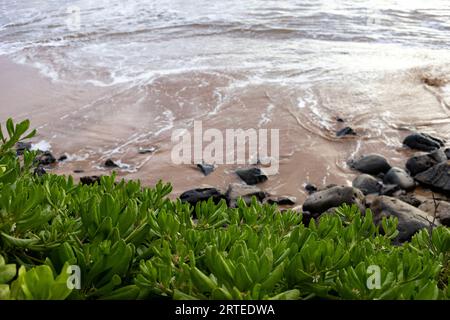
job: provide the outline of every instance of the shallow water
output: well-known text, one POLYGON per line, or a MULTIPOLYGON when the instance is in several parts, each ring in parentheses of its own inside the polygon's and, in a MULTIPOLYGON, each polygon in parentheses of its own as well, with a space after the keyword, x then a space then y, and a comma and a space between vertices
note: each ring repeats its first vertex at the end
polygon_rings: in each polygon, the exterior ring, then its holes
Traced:
POLYGON ((447 139, 450 132, 450 86, 434 87, 422 83, 424 77, 446 80, 450 70, 450 6, 447 0, 415 1, 349 1, 255 1, 152 0, 12 1, 0 0, 0 84, 2 89, 0 115, 2 123, 8 116, 31 119, 41 132, 34 142, 48 142, 56 154, 69 153, 69 160, 53 169, 56 173, 71 173, 75 170, 85 170, 80 175, 106 173, 101 163, 109 157, 121 163, 120 175, 152 184, 161 179, 173 182, 176 194, 190 187, 212 185, 224 188, 237 177, 232 173, 235 166, 221 166, 206 178, 193 165, 175 165, 170 159, 172 130, 183 128, 191 129, 193 120, 203 120, 203 126, 223 130, 230 128, 280 128, 280 173, 261 186, 272 193, 295 195, 301 199, 305 196, 303 185, 307 182, 318 184, 343 183, 348 185, 355 175, 345 163, 349 158, 374 151, 386 155, 394 165, 403 165, 410 152, 402 148, 401 141, 408 132, 418 129, 447 139), (335 131, 349 125, 357 131, 359 136, 337 139, 335 131), (138 154, 138 147, 158 146, 155 154, 138 154), (74 19, 73 10, 80 12, 80 24, 74 19), (336 116, 345 119, 344 123, 336 122, 336 116))

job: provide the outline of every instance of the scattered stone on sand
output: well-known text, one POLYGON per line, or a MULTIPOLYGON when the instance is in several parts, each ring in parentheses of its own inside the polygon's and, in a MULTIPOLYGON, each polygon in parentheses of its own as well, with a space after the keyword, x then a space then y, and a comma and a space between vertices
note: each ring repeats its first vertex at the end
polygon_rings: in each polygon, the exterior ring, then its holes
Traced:
POLYGON ((270 197, 265 200, 270 204, 287 205, 295 205, 297 201, 298 200, 294 197, 290 196, 280 196, 278 197, 270 197))
POLYGON ((204 175, 206 176, 213 172, 215 169, 214 165, 207 164, 203 163, 204 164, 197 164, 197 166, 204 175))
POLYGON ((370 175, 366 174, 361 174, 354 179, 352 183, 353 187, 354 187, 362 191, 364 195, 373 194, 379 194, 382 188, 382 183, 380 183, 377 179, 370 175))
POLYGON ((415 182, 413 178, 404 170, 400 168, 396 167, 392 167, 385 175, 383 180, 384 184, 393 184, 397 185, 402 189, 409 191, 415 188, 415 182))
POLYGON ((76 169, 72 171, 75 173, 84 173, 84 170, 80 169, 76 169))
POLYGON ((445 153, 441 148, 431 153, 421 155, 417 155, 412 157, 407 160, 406 164, 406 168, 412 176, 414 176, 421 172, 425 171, 437 164, 443 162, 447 161, 447 157, 445 153))
POLYGON ((304 187, 308 194, 310 195, 317 191, 318 189, 315 185, 311 184, 307 183, 309 184, 304 185, 306 186, 304 187))
POLYGON ((82 177, 80 179, 80 183, 84 185, 92 185, 96 183, 100 184, 101 178, 100 176, 95 176, 96 175, 92 176, 88 176, 82 177))
POLYGON ((338 116, 336 117, 336 121, 342 123, 346 121, 342 118, 338 116))
POLYGON ((337 137, 342 137, 348 135, 357 135, 357 133, 350 127, 346 127, 337 131, 336 134, 337 137))
POLYGON ((450 160, 436 165, 427 170, 416 175, 415 178, 418 182, 442 192, 446 193, 450 192, 450 160))
MULTIPOLYGON (((379 196, 375 198, 370 207, 374 217, 374 221, 377 225, 381 225, 382 219, 384 217, 394 216, 398 218, 398 228, 399 234, 396 240, 400 242, 409 241, 413 235, 421 229, 426 228, 430 228, 432 225, 432 218, 425 212, 398 199, 385 196, 379 196)), ((434 226, 439 225, 438 221, 434 226)))
POLYGON ((16 145, 16 154, 19 155, 23 155, 25 151, 30 151, 32 147, 32 144, 28 142, 17 142, 16 145))
POLYGON ((450 226, 450 203, 446 201, 444 201, 436 200, 436 204, 433 199, 426 199, 419 207, 419 209, 427 213, 432 217, 436 216, 436 217, 440 222, 441 223, 446 226, 450 226))
POLYGON ((400 187, 400 186, 396 184, 384 184, 380 192, 381 195, 391 196, 403 194, 400 192, 404 192, 400 187))
POLYGON ((37 165, 39 166, 34 169, 34 174, 40 177, 46 174, 46 171, 42 165, 37 165))
POLYGON ((58 159, 58 162, 62 162, 67 160, 68 158, 68 156, 64 154, 65 155, 61 155, 58 159))
POLYGON ((104 164, 104 166, 110 168, 115 168, 120 166, 118 165, 111 159, 107 159, 104 164))
POLYGON ((208 201, 211 197, 216 204, 220 202, 220 200, 225 198, 223 194, 218 190, 218 189, 210 187, 212 188, 198 188, 186 191, 180 195, 180 199, 182 202, 186 202, 194 206, 199 202, 204 201, 208 201))
POLYGON ((363 173, 371 174, 372 175, 376 175, 380 173, 385 173, 390 170, 391 167, 387 161, 383 156, 376 154, 370 154, 357 159, 350 162, 351 167, 363 173))
POLYGON ((38 163, 38 165, 47 166, 52 164, 56 162, 56 158, 53 156, 51 152, 47 151, 46 151, 37 155, 36 160, 38 163))
POLYGON ((266 193, 259 188, 255 186, 242 184, 238 183, 231 183, 226 193, 226 197, 227 201, 229 207, 236 207, 238 198, 242 198, 246 204, 250 204, 253 196, 255 196, 259 202, 263 201, 266 197, 266 193))
POLYGON ((249 185, 253 185, 264 182, 268 180, 268 178, 263 172, 260 168, 252 167, 253 168, 238 169, 236 170, 236 174, 245 182, 249 185))
POLYGON ((144 154, 153 153, 158 149, 155 147, 149 147, 147 148, 143 147, 139 147, 138 152, 140 154, 144 154))
POLYGON ((356 204, 361 211, 364 212, 365 206, 364 198, 364 194, 359 190, 355 188, 351 187, 343 186, 336 186, 325 190, 319 191, 314 193, 308 197, 303 205, 303 210, 313 213, 318 213, 320 214, 331 208, 340 206, 345 203, 349 205, 356 204))
POLYGON ((444 141, 441 140, 424 133, 412 133, 414 134, 409 135, 404 139, 403 144, 413 149, 429 152, 440 148, 444 146, 444 141))

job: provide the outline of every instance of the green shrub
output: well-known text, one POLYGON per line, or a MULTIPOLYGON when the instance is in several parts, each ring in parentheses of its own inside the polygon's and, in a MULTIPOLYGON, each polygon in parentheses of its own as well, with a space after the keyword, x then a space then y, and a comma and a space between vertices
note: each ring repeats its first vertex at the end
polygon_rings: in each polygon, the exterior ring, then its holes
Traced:
POLYGON ((0 299, 290 299, 448 299, 450 232, 448 228, 439 227, 430 234, 425 229, 415 235, 411 242, 399 246, 392 243, 397 234, 397 221, 391 218, 384 220, 380 228, 374 225, 371 212, 360 213, 356 207, 343 206, 333 215, 323 215, 318 222, 312 220, 308 226, 303 225, 301 214, 293 211, 280 212, 277 207, 258 203, 255 198, 249 207, 241 200, 236 208, 228 208, 224 201, 216 205, 211 201, 201 203, 194 208, 187 204, 167 199, 172 186, 160 182, 152 188, 143 188, 138 181, 116 182, 115 176, 102 177, 100 183, 90 186, 75 184, 72 178, 47 174, 41 177, 31 174, 35 153, 26 152, 19 159, 12 148, 28 129, 29 123, 23 122, 15 127, 10 119, 7 123, 9 139, 1 134, 0 161, 0 271, 0 299), (67 287, 69 265, 78 265, 81 272, 81 288, 72 290, 67 287), (368 289, 367 282, 370 266, 379 266, 381 274, 380 288, 368 289), (197 220, 192 219, 194 209, 197 220))

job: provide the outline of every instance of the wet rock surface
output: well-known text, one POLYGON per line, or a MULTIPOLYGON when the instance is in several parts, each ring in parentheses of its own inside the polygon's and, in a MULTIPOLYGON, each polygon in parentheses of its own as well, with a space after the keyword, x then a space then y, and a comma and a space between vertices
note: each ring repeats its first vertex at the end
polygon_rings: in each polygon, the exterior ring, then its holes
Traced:
POLYGON ((233 183, 229 185, 226 195, 227 202, 230 207, 236 207, 238 198, 242 198, 246 204, 250 204, 253 196, 257 197, 257 200, 262 201, 267 196, 266 193, 259 188, 255 186, 248 185, 236 183, 233 183))
POLYGON ((387 161, 383 156, 375 154, 372 154, 361 157, 360 159, 354 160, 350 162, 350 166, 356 170, 360 171, 360 172, 368 174, 375 175, 382 173, 385 173, 392 168, 387 161))
POLYGON ((23 155, 25 151, 30 151, 32 146, 32 144, 27 142, 18 142, 16 145, 16 154, 19 155, 23 155))
POLYGON ((440 223, 441 223, 446 226, 450 226, 450 202, 439 200, 435 201, 432 199, 428 199, 422 203, 419 207, 419 209, 425 212, 432 217, 436 216, 436 219, 438 219, 440 223))
POLYGON ((100 184, 101 178, 100 176, 85 176, 80 178, 80 183, 84 185, 92 185, 96 183, 100 184))
POLYGON ((206 176, 213 172, 215 169, 214 165, 206 164, 202 163, 204 164, 197 164, 197 168, 199 168, 202 173, 206 176))
POLYGON ((417 174, 427 170, 437 164, 447 161, 447 157, 445 153, 441 148, 431 153, 423 155, 414 156, 407 160, 406 164, 406 168, 412 176, 418 175, 417 174))
POLYGON ((252 167, 253 168, 238 169, 235 171, 238 176, 247 184, 249 185, 253 185, 264 182, 268 180, 268 178, 260 168, 252 167))
POLYGON ((436 165, 425 171, 415 176, 416 180, 423 184, 439 191, 446 193, 450 192, 450 160, 436 165))
POLYGON ((377 179, 370 175, 366 174, 361 174, 354 179, 352 183, 353 187, 354 187, 362 191, 364 195, 372 194, 376 194, 380 193, 383 186, 382 185, 377 179))
POLYGON ((105 167, 110 168, 116 168, 120 166, 118 165, 111 159, 107 159, 104 164, 105 167))
POLYGON ((349 135, 355 136, 358 134, 350 127, 346 127, 337 131, 336 134, 337 137, 341 137, 349 135))
POLYGON ((287 205, 295 205, 297 201, 298 200, 294 197, 290 196, 285 196, 273 197, 273 196, 266 199, 266 202, 270 204, 287 205))
POLYGON ((437 149, 444 146, 444 141, 441 140, 430 135, 423 133, 414 133, 410 135, 409 135, 404 139, 403 144, 411 148, 416 150, 427 151, 427 152, 436 150, 437 149))
POLYGON ((386 174, 383 179, 383 183, 386 184, 397 185, 402 189, 407 190, 411 190, 415 188, 415 184, 414 180, 406 171, 402 169, 397 167, 392 167, 386 174))
POLYGON ((214 202, 215 203, 219 203, 221 199, 224 199, 225 197, 218 189, 214 188, 197 188, 195 189, 189 190, 185 192, 180 195, 180 199, 182 202, 186 202, 194 206, 199 202, 204 201, 208 201, 208 199, 212 198, 214 202))
MULTIPOLYGON (((370 207, 372 211, 375 223, 380 225, 383 217, 387 217, 394 216, 398 218, 398 228, 399 234, 396 240, 400 242, 409 241, 415 233, 424 228, 430 228, 432 221, 429 215, 425 212, 398 199, 386 196, 378 196, 373 201, 370 207)), ((434 227, 440 224, 439 223, 435 223, 434 227)))
POLYGON ((43 152, 38 155, 37 154, 36 160, 38 164, 38 165, 47 166, 56 163, 56 159, 51 152, 47 151, 43 152))
POLYGON ((340 206, 344 203, 350 205, 355 204, 359 207, 361 211, 364 211, 365 205, 364 195, 361 191, 357 189, 352 187, 342 186, 337 186, 324 190, 318 191, 308 197, 303 205, 303 210, 308 212, 315 213, 322 213, 331 208, 340 206))

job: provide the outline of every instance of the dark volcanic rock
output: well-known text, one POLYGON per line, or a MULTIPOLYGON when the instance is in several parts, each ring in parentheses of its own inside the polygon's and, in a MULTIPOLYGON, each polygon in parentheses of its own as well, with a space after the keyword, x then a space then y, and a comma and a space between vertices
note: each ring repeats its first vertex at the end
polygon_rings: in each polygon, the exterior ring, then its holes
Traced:
POLYGON ((264 174, 260 168, 252 167, 253 168, 240 169, 236 170, 236 174, 244 181, 249 185, 254 185, 268 180, 268 177, 264 174))
POLYGON ((157 149, 156 147, 152 147, 146 148, 141 147, 138 149, 138 153, 141 154, 146 154, 155 152, 157 149))
POLYGON ((450 226, 450 203, 445 201, 436 201, 436 205, 434 201, 435 200, 429 199, 423 202, 419 207, 419 209, 427 213, 432 217, 436 214, 436 217, 442 224, 446 226, 450 226))
POLYGON ((107 159, 105 162, 104 166, 110 168, 114 168, 119 167, 112 159, 107 159))
POLYGON ((396 197, 398 198, 398 199, 415 207, 419 207, 422 203, 422 201, 417 198, 414 194, 403 194, 396 197))
POLYGON ((448 161, 445 152, 441 149, 440 149, 428 154, 415 156, 408 159, 406 165, 406 169, 410 172, 412 176, 414 176, 419 173, 427 170, 437 164, 443 162, 448 161))
POLYGON ((427 170, 416 175, 415 178, 417 181, 423 184, 436 189, 443 192, 450 192, 450 160, 436 165, 427 170))
POLYGON ((269 204, 288 205, 292 205, 296 204, 297 199, 295 197, 289 196, 281 196, 279 197, 271 197, 267 199, 267 201, 269 204))
POLYGON ((311 184, 306 184, 305 187, 305 189, 309 195, 310 195, 317 191, 318 189, 315 185, 311 184))
POLYGON ((16 145, 16 154, 19 155, 23 155, 25 150, 30 151, 32 146, 31 143, 25 142, 18 142, 16 145))
MULTIPOLYGON (((432 220, 426 213, 419 209, 397 199, 385 196, 377 196, 371 204, 370 208, 374 216, 374 223, 380 225, 383 217, 394 216, 398 218, 398 228, 399 234, 396 239, 401 242, 408 241, 418 230, 425 228, 430 228, 432 220)), ((435 226, 439 224, 436 222, 435 226)))
POLYGON ((387 185, 383 185, 383 186, 380 193, 381 195, 392 196, 395 194, 396 194, 402 190, 399 185, 393 184, 389 184, 387 185))
POLYGON ((342 118, 338 116, 336 117, 336 121, 342 123, 346 121, 342 118))
POLYGON ((303 205, 303 210, 313 213, 322 213, 331 208, 340 206, 344 203, 350 205, 355 204, 359 207, 361 211, 364 211, 364 196, 362 192, 356 188, 344 186, 337 186, 328 189, 316 192, 308 197, 303 205))
POLYGON ((229 207, 236 207, 237 202, 238 198, 242 198, 246 204, 250 204, 253 196, 257 197, 257 200, 262 201, 266 197, 266 193, 262 191, 262 190, 255 186, 251 186, 237 183, 231 183, 226 193, 226 197, 229 207))
POLYGON ((214 188, 199 188, 195 189, 189 190, 180 195, 180 198, 182 202, 187 202, 194 206, 199 202, 204 201, 206 201, 211 198, 213 199, 214 203, 219 203, 221 199, 222 199, 226 198, 224 196, 218 189, 214 188))
POLYGON ((46 166, 55 163, 56 161, 55 157, 48 151, 44 151, 46 152, 43 152, 36 157, 38 164, 39 165, 46 166))
POLYGON ((45 175, 46 173, 46 171, 42 165, 40 165, 34 169, 34 174, 40 177, 41 176, 45 175))
POLYGON ((85 176, 80 178, 80 183, 84 185, 92 185, 96 183, 100 184, 100 181, 101 177, 99 176, 85 176))
POLYGON ((360 175, 354 179, 352 185, 356 188, 362 191, 364 195, 372 194, 376 194, 380 193, 382 186, 382 185, 377 179, 370 175, 366 174, 362 174, 360 175))
POLYGON ((404 139, 403 144, 413 149, 430 152, 428 151, 433 151, 440 148, 444 146, 444 142, 443 141, 439 139, 423 133, 415 133, 408 136, 404 139))
POLYGON ((206 164, 197 164, 197 166, 205 176, 206 176, 213 172, 215 169, 214 165, 206 164))
POLYGON ((371 155, 364 156, 357 160, 352 161, 350 165, 355 169, 363 173, 371 174, 376 175, 380 173, 386 173, 391 167, 387 161, 383 156, 375 154, 369 154, 371 155))
POLYGON ((62 155, 58 158, 58 162, 62 162, 68 159, 67 155, 62 155))
POLYGON ((385 175, 383 180, 384 184, 393 184, 397 185, 402 189, 407 190, 411 190, 415 188, 415 184, 414 180, 407 172, 400 168, 394 167, 393 167, 385 175))
POLYGON ((450 148, 446 148, 444 151, 445 154, 448 160, 449 159, 450 161, 450 148))
POLYGON ((348 135, 357 135, 357 133, 350 127, 346 127, 336 132, 336 136, 339 137, 345 136, 348 135))

